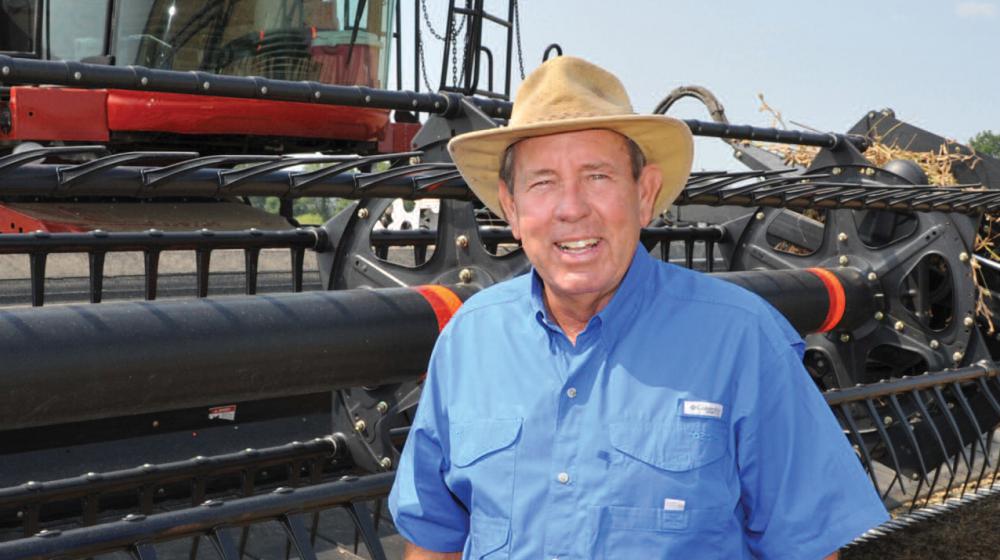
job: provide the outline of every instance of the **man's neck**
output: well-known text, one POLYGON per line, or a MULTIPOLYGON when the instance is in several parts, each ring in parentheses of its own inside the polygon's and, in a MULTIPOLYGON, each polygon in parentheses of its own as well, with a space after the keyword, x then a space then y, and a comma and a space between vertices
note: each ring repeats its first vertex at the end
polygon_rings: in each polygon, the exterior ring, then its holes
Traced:
POLYGON ((543 292, 543 299, 550 315, 556 324, 560 327, 571 343, 575 345, 577 337, 586 327, 590 320, 609 303, 617 290, 617 286, 611 292, 604 294, 585 294, 576 296, 562 295, 555 294, 546 287, 543 292))

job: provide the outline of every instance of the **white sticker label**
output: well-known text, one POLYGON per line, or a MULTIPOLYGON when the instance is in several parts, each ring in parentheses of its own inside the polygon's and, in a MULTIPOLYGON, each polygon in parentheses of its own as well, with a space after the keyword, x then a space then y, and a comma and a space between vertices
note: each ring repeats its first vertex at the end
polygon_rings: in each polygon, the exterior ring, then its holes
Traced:
POLYGON ((684 500, 667 498, 664 501, 664 511, 684 511, 686 502, 684 500))
POLYGON ((236 405, 225 405, 210 408, 208 418, 211 419, 217 419, 234 421, 237 407, 236 405))
POLYGON ((719 418, 721 418, 723 413, 723 404, 704 401, 683 401, 683 415, 719 418))

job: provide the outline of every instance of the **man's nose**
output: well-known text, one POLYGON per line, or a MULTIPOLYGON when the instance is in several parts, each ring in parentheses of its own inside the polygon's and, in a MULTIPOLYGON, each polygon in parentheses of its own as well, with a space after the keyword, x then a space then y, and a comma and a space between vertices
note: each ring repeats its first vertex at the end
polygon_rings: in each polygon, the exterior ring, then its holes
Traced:
POLYGON ((556 208, 556 218, 562 221, 572 222, 577 221, 587 216, 590 212, 590 205, 582 184, 579 180, 566 181, 562 195, 556 208))

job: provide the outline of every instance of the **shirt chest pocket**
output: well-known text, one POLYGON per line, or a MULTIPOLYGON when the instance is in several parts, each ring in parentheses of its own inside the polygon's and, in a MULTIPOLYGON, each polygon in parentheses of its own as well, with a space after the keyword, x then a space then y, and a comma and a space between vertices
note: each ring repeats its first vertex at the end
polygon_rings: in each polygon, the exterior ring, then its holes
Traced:
POLYGON ((449 475, 451 488, 471 512, 469 540, 466 547, 465 556, 471 558, 498 559, 506 557, 509 550, 510 521, 514 490, 517 442, 520 435, 522 418, 511 418, 452 423, 450 427, 450 455, 451 471, 449 475))
POLYGON ((639 422, 624 422, 612 423, 609 427, 610 444, 629 459, 635 460, 663 471, 678 472, 690 471, 711 464, 726 454, 728 443, 727 423, 720 419, 682 416, 668 424, 639 422))

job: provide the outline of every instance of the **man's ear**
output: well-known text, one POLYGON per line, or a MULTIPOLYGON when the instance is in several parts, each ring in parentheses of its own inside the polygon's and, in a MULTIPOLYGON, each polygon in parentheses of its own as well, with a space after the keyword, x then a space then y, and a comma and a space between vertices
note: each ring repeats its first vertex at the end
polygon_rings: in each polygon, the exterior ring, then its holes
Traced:
POLYGON ((510 227, 514 238, 520 241, 519 226, 517 216, 517 208, 511 191, 503 180, 498 181, 498 198, 506 220, 510 227))
POLYGON ((653 207, 662 187, 662 173, 660 169, 657 165, 649 164, 644 167, 638 181, 640 213, 640 222, 644 225, 648 224, 652 219, 653 207))

